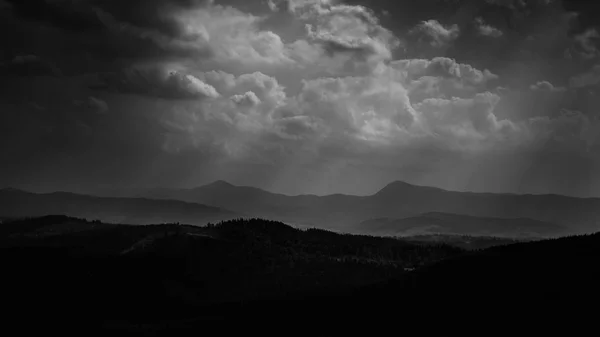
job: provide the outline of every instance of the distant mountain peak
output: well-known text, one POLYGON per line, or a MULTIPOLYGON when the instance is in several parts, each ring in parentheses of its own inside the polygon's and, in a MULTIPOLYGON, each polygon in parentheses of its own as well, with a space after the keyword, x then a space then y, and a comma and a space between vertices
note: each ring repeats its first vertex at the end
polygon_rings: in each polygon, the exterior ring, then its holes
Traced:
POLYGON ((224 180, 217 180, 213 182, 206 185, 204 186, 209 187, 207 186, 214 187, 234 187, 236 186, 224 180))
POLYGON ((400 180, 396 180, 386 185, 384 188, 394 188, 411 187, 419 187, 419 186, 400 180))
POLYGON ((376 193, 376 195, 390 194, 395 193, 399 193, 407 191, 413 191, 417 190, 422 191, 430 191, 434 190, 441 191, 445 191, 435 187, 415 185, 401 180, 397 180, 388 184, 376 193))

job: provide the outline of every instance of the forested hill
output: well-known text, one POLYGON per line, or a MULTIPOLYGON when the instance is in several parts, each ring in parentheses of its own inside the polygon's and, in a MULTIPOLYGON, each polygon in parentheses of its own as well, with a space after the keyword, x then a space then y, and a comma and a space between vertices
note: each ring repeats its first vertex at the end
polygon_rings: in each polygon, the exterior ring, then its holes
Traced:
POLYGON ((267 335, 335 335, 376 334, 391 330, 427 336, 536 335, 545 332, 556 332, 556 325, 574 314, 583 315, 600 300, 600 234, 507 245, 468 251, 440 243, 419 243, 387 238, 338 234, 321 230, 299 230, 277 222, 256 219, 231 221, 200 227, 173 224, 138 226, 106 224, 61 216, 40 217, 2 223, 0 258, 6 292, 2 302, 10 308, 5 327, 31 333, 71 330, 86 336, 98 331, 108 334, 146 335, 208 332, 226 335, 239 332, 267 335))
POLYGON ((197 308, 220 303, 283 298, 290 294, 337 293, 358 287, 400 277, 410 269, 464 253, 462 249, 442 244, 419 244, 388 238, 346 235, 316 229, 299 230, 278 222, 257 219, 229 221, 202 227, 171 224, 140 226, 116 225, 61 216, 45 217, 3 222, 0 243, 0 262, 3 266, 4 282, 11 291, 3 303, 11 306, 13 318, 25 317, 59 325, 61 321, 54 321, 56 315, 71 317, 88 325, 117 320, 133 323, 151 323, 157 321, 197 317, 197 308), (61 309, 55 307, 59 302, 61 309))

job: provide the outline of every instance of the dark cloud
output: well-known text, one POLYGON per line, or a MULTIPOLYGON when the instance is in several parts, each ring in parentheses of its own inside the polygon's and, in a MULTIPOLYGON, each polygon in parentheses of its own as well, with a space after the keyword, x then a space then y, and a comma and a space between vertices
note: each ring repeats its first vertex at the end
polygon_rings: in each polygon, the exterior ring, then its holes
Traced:
POLYGON ((12 5, 12 10, 20 17, 26 19, 45 22, 64 29, 80 32, 85 31, 97 31, 105 29, 104 21, 97 15, 99 11, 109 13, 119 21, 128 23, 138 27, 157 30, 171 36, 177 36, 183 34, 180 26, 169 16, 169 12, 178 9, 187 9, 202 6, 210 2, 209 0, 131 0, 123 1, 101 0, 5 0, 12 5))
POLYGON ((35 55, 18 55, 6 62, 0 63, 0 75, 7 76, 61 76, 62 74, 61 70, 51 62, 42 59, 35 55))
POLYGON ((77 106, 82 107, 90 111, 97 113, 104 113, 108 112, 109 108, 108 103, 105 101, 101 99, 91 96, 90 95, 87 99, 83 100, 75 100, 74 103, 77 106))
POLYGON ((93 83, 90 87, 94 89, 111 91, 126 94, 136 94, 171 99, 188 99, 214 97, 220 96, 214 87, 191 75, 156 67, 145 68, 141 67, 132 67, 120 72, 99 74, 97 83, 93 83))
POLYGON ((201 43, 193 44, 182 28, 171 14, 175 11, 205 5, 206 1, 191 0, 151 1, 69 0, 10 0, 11 8, 0 12, 0 36, 5 44, 5 58, 11 58, 22 53, 38 55, 55 63, 68 74, 85 73, 118 69, 139 62, 152 62, 194 57, 198 59, 211 56, 211 51, 201 43))
POLYGON ((570 80, 570 86, 574 88, 583 88, 597 85, 600 81, 600 63, 588 71, 584 73, 573 76, 570 80))
POLYGON ((136 0, 118 1, 96 0, 90 0, 91 5, 101 9, 111 14, 119 21, 126 22, 135 26, 150 29, 156 30, 166 35, 173 37, 184 35, 184 29, 168 15, 172 10, 184 10, 203 6, 212 1, 208 0, 136 0))
POLYGON ((95 31, 102 30, 104 26, 97 16, 92 6, 90 6, 90 1, 64 0, 5 0, 12 5, 12 9, 16 15, 20 18, 37 22, 43 22, 64 29, 78 32, 83 31, 95 31))
POLYGON ((598 19, 600 16, 600 3, 597 1, 575 0, 554 0, 560 2, 566 11, 577 13, 577 20, 571 27, 571 33, 575 35, 579 34, 591 28, 600 27, 600 22, 598 19))

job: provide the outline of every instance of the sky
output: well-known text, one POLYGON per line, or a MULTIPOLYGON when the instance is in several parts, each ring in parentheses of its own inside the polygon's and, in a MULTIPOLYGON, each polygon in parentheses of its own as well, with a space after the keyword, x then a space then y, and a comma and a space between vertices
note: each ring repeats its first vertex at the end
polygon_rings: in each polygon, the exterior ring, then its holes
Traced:
POLYGON ((594 1, 524 0, 128 0, 0 0, 0 156, 0 185, 38 191, 60 190, 89 193, 110 189, 150 187, 192 188, 218 179, 286 194, 372 194, 393 180, 463 191, 510 193, 551 193, 600 198, 600 23, 600 4, 594 1))

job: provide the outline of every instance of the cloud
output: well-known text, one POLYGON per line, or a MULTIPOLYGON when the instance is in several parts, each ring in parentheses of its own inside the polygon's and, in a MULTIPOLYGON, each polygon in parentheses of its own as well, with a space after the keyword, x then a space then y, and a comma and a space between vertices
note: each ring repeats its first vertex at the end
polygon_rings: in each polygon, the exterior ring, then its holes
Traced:
POLYGON ((562 87, 557 87, 555 86, 551 83, 547 81, 540 81, 535 84, 531 85, 530 88, 531 89, 535 91, 544 91, 557 92, 561 92, 566 90, 566 88, 562 87))
POLYGON ((278 80, 274 77, 266 75, 260 72, 248 73, 237 76, 221 71, 211 71, 199 74, 199 77, 208 84, 216 88, 225 95, 232 95, 239 94, 244 95, 248 92, 253 92, 256 97, 261 101, 268 104, 271 109, 283 104, 286 98, 285 88, 279 84, 278 80))
POLYGON ((514 9, 518 7, 522 7, 526 6, 526 1, 524 0, 484 0, 489 4, 491 4, 500 6, 504 6, 509 8, 514 9))
POLYGON ((430 60, 426 59, 413 59, 397 60, 390 63, 392 67, 399 70, 404 71, 409 79, 418 79, 424 76, 442 77, 455 79, 468 84, 475 85, 480 85, 492 80, 498 79, 498 75, 491 72, 487 69, 483 70, 479 70, 468 64, 459 63, 453 59, 445 57, 436 57, 430 60))
POLYGON ((95 112, 100 113, 106 113, 109 109, 108 105, 105 101, 92 96, 91 95, 88 99, 89 105, 93 108, 95 112))
MULTIPOLYGON (((412 98, 412 79, 434 78, 440 81, 457 81, 474 86, 483 84, 495 77, 486 78, 485 73, 471 66, 448 59, 416 60, 403 63, 403 71, 398 71, 397 64, 391 64, 389 69, 360 76, 324 77, 302 81, 303 85, 298 95, 288 97, 275 78, 257 72, 237 76, 220 71, 205 72, 198 77, 222 93, 221 97, 205 102, 176 119, 175 124, 188 135, 179 139, 179 146, 200 146, 207 143, 199 140, 198 136, 209 137, 211 143, 218 144, 224 156, 232 156, 239 159, 253 157, 272 160, 287 153, 303 149, 319 156, 350 156, 359 161, 364 151, 396 151, 412 149, 430 149, 472 154, 503 150, 520 151, 540 149, 551 140, 565 143, 567 147, 582 141, 576 137, 551 136, 565 133, 574 123, 582 133, 586 123, 578 123, 579 115, 536 116, 515 120, 499 116, 498 108, 502 100, 510 97, 489 92, 463 91, 463 97, 447 97, 440 91, 415 102, 412 98)), ((556 91, 555 87, 546 82, 538 82, 534 91, 556 91)))
POLYGON ((479 35, 497 38, 502 36, 503 32, 499 29, 485 23, 481 17, 479 17, 475 19, 475 24, 479 35))
POLYGON ((329 1, 290 1, 288 4, 290 11, 302 20, 310 22, 306 24, 308 37, 311 42, 322 45, 324 50, 331 55, 338 53, 349 53, 361 59, 374 61, 376 63, 382 60, 389 60, 392 56, 392 50, 399 45, 399 41, 390 30, 383 27, 373 12, 364 6, 333 4, 329 1))
POLYGON ((246 106, 248 105, 253 106, 257 105, 261 103, 261 100, 257 97, 255 93, 251 91, 249 91, 243 94, 237 94, 230 97, 231 100, 235 103, 239 105, 246 106))
POLYGON ((446 26, 442 25, 438 20, 431 20, 423 21, 415 27, 412 31, 413 34, 420 33, 425 35, 430 38, 430 44, 435 47, 442 47, 447 45, 458 38, 460 34, 460 30, 457 24, 446 26))
POLYGON ((270 10, 275 12, 279 11, 279 3, 274 0, 267 0, 267 6, 268 6, 270 10))
POLYGON ((215 5, 204 8, 178 12, 176 16, 179 23, 184 27, 184 35, 193 40, 197 39, 204 40, 213 52, 215 61, 227 61, 242 62, 246 64, 256 63, 289 65, 294 62, 286 45, 278 34, 268 30, 261 30, 259 26, 263 18, 249 13, 245 13, 232 7, 215 5))
MULTIPOLYGON (((89 1, 13 1, 14 17, 8 17, 23 35, 21 39, 33 49, 39 47, 34 44, 35 37, 44 32, 47 39, 44 43, 71 46, 70 60, 60 61, 74 73, 87 73, 92 69, 115 70, 145 63, 183 63, 193 65, 210 61, 219 63, 234 62, 246 64, 290 65, 294 63, 290 51, 279 35, 269 30, 261 30, 260 25, 264 18, 228 6, 214 5, 212 1, 194 0, 136 0, 121 2, 93 0, 89 1)), ((60 59, 62 55, 48 46, 44 51, 51 58, 60 59)), ((16 37, 7 35, 6 38, 18 44, 16 37)))
POLYGON ((409 101, 407 91, 402 84, 384 76, 372 76, 359 77, 325 78, 305 81, 299 98, 301 111, 323 121, 330 133, 340 135, 348 135, 355 138, 377 140, 386 139, 413 127, 415 117, 409 101))
MULTIPOLYGON (((483 141, 489 138, 494 138, 498 141, 498 137, 504 134, 516 130, 514 124, 507 120, 498 120, 493 111, 501 98, 497 95, 487 92, 475 95, 475 97, 467 99, 461 98, 444 99, 434 98, 429 98, 415 105, 415 109, 423 116, 424 126, 431 132, 445 137, 446 141, 459 143, 463 140, 476 140, 483 141)), ((468 144, 472 146, 479 144, 472 143, 468 144)))
POLYGON ((54 64, 35 55, 25 55, 21 54, 16 56, 9 61, 0 63, 0 74, 8 76, 61 76, 62 74, 61 70, 54 64))
POLYGON ((564 150, 571 151, 575 153, 582 151, 589 152, 594 146, 598 145, 598 136, 596 132, 599 130, 600 122, 597 118, 593 119, 578 111, 563 110, 559 115, 553 118, 546 116, 537 117, 529 120, 529 127, 528 131, 536 138, 545 142, 551 142, 550 146, 560 147, 564 150))
POLYGON ((91 96, 84 100, 76 100, 72 103, 77 106, 82 107, 87 110, 95 113, 104 114, 109 111, 109 107, 107 102, 101 99, 91 96))
POLYGON ((582 57, 586 59, 591 59, 596 57, 600 55, 600 51, 598 50, 597 43, 600 39, 600 34, 596 28, 590 28, 580 34, 574 36, 574 40, 576 44, 574 51, 582 57))
POLYGON ((164 147, 172 151, 179 151, 183 149, 199 149, 209 145, 214 147, 221 156, 239 158, 252 158, 260 160, 266 159, 255 152, 267 145, 275 146, 273 143, 265 144, 263 138, 269 135, 275 135, 283 129, 276 127, 275 111, 286 103, 287 99, 284 88, 280 85, 276 79, 259 72, 244 74, 237 76, 221 71, 211 71, 198 75, 202 80, 218 89, 221 95, 208 101, 191 102, 187 105, 179 107, 162 122, 170 128, 164 147))
POLYGON ((129 68, 121 72, 100 74, 98 83, 91 84, 91 88, 118 92, 125 94, 136 94, 171 99, 189 99, 212 98, 218 97, 219 95, 215 88, 192 75, 170 70, 159 66, 152 66, 146 67, 139 66, 129 68))
POLYGON ((304 10, 317 9, 321 9, 325 6, 328 6, 335 2, 331 0, 278 0, 281 2, 287 3, 287 7, 290 12, 295 13, 304 10))
MULTIPOLYGON (((173 14, 181 10, 206 7, 206 1, 182 0, 163 1, 155 0, 144 1, 136 0, 120 2, 93 0, 89 1, 53 1, 37 0, 21 1, 11 0, 14 10, 14 18, 9 17, 22 32, 34 38, 43 31, 48 40, 42 43, 54 43, 70 45, 73 53, 77 54, 89 65, 90 61, 103 62, 109 61, 118 64, 122 62, 130 63, 142 59, 150 59, 189 56, 194 55, 198 57, 211 55, 205 44, 189 40, 189 36, 185 36, 182 25, 173 14)), ((44 51, 52 55, 52 50, 48 48, 44 51)), ((22 36, 23 40, 29 36, 22 36)))
MULTIPOLYGON (((355 170, 361 173, 331 186, 337 192, 357 177, 397 178, 407 172, 427 183, 438 182, 454 172, 468 181, 480 163, 511 165, 513 158, 525 158, 545 153, 566 153, 583 158, 597 157, 600 125, 588 110, 577 111, 579 106, 597 106, 592 90, 569 90, 600 84, 600 70, 560 58, 563 50, 574 43, 574 51, 595 55, 597 34, 591 27, 580 28, 574 18, 567 20, 560 4, 539 13, 532 9, 543 1, 487 1, 507 8, 472 6, 463 1, 419 1, 395 8, 368 3, 316 0, 275 0, 239 5, 234 1, 156 0, 107 1, 97 0, 69 1, 11 1, 9 10, 3 10, 0 35, 7 43, 1 73, 24 77, 15 82, 13 77, 4 82, 20 86, 4 93, 3 100, 13 102, 12 93, 20 91, 24 109, 15 109, 4 125, 25 125, 32 130, 23 133, 3 128, 32 149, 41 144, 63 157, 80 158, 82 163, 129 162, 135 180, 142 171, 150 177, 172 177, 167 183, 189 176, 198 178, 236 172, 240 178, 264 172, 265 179, 303 180, 308 170, 321 181, 355 170), (575 70, 569 89, 540 79, 564 80, 575 70), (478 38, 461 30, 470 24, 475 33, 491 38, 478 38), (80 84, 92 77, 95 92, 80 84), (73 113, 81 110, 108 114, 100 117, 90 113, 73 113), (45 110, 37 108, 28 102, 38 102, 45 110), (56 78, 54 68, 66 75, 56 78), (553 55, 541 60, 542 51, 553 55), (390 17, 378 16, 389 9, 390 17), (573 25, 578 33, 566 30, 573 25)), ((490 168, 486 177, 503 174, 503 166, 490 168)), ((180 181, 188 187, 201 181, 180 181)))
POLYGON ((593 68, 586 72, 572 77, 569 82, 570 86, 574 88, 582 88, 597 85, 600 81, 600 64, 593 67, 593 68))

